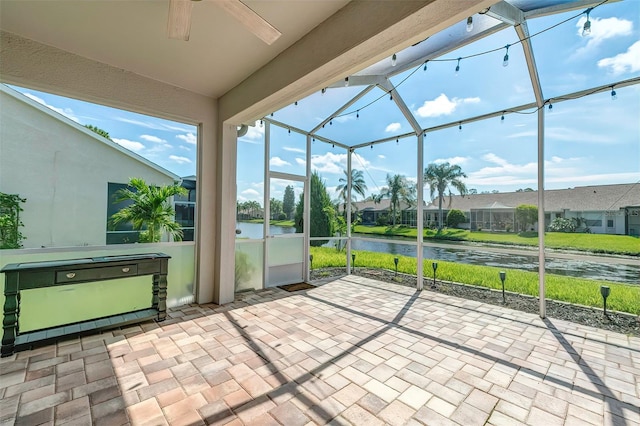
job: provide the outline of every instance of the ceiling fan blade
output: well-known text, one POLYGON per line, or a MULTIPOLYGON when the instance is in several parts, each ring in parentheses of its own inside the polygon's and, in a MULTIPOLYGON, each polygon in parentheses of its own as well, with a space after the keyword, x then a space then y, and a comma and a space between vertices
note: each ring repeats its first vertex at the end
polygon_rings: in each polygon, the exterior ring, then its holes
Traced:
POLYGON ((169 11, 167 27, 167 34, 169 38, 187 41, 189 40, 190 32, 192 10, 193 4, 192 0, 170 0, 169 5, 169 11))
POLYGON ((219 6, 245 26, 255 35, 267 44, 270 45, 274 43, 282 34, 268 22, 246 5, 239 0, 218 0, 214 3, 219 6))

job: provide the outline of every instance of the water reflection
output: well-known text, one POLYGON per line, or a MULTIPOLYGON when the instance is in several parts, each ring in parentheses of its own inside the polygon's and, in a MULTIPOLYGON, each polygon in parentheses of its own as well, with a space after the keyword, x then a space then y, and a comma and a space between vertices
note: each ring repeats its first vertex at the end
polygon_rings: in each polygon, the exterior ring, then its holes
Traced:
MULTIPOLYGON (((429 246, 427 242, 423 249, 424 258, 467 264, 499 267, 537 272, 538 268, 537 252, 532 252, 531 256, 519 254, 505 253, 498 253, 484 250, 479 246, 468 249, 452 247, 437 247, 429 246)), ((552 274, 640 285, 640 268, 633 265, 602 263, 577 259, 565 259, 549 257, 546 260, 546 272, 552 274)), ((394 241, 375 241, 363 239, 353 239, 352 244, 352 250, 359 250, 395 254, 416 257, 416 245, 405 244, 394 241)), ((259 239, 263 238, 263 224, 244 223, 238 223, 238 228, 242 230, 238 238, 248 238, 259 239)), ((276 234, 294 233, 296 229, 276 226, 270 226, 270 233, 276 234)), ((328 242, 325 246, 331 247, 335 242, 328 242)))

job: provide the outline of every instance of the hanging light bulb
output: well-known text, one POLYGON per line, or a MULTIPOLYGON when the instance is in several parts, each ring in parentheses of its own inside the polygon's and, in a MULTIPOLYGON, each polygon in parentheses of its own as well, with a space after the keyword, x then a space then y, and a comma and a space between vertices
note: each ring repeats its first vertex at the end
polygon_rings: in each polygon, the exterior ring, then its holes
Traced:
POLYGON ((505 119, 504 112, 503 113, 501 117, 501 124, 503 124, 505 119))
POLYGON ((345 81, 344 86, 347 87, 349 86, 349 77, 345 77, 345 81))
POLYGON ((289 127, 288 129, 288 133, 290 136, 291 132, 291 130, 289 127))
POLYGON ((327 88, 322 88, 321 93, 323 96, 326 92, 327 88))
POLYGON ((392 101, 393 101, 393 97, 392 92, 388 92, 390 93, 390 98, 388 98, 392 101))
POLYGON ((260 126, 262 129, 263 125, 263 121, 261 118, 260 122, 260 126))
POLYGON ((295 101, 294 104, 296 106, 298 106, 298 101, 295 101))
POLYGON ((549 102, 548 111, 549 109, 550 113, 553 108, 553 106, 550 99, 549 102))
POLYGON ((335 148, 335 144, 332 144, 332 148, 335 148))
POLYGON ((506 52, 504 57, 503 60, 503 67, 507 67, 509 64, 509 55, 508 53, 510 45, 508 44, 504 47, 506 48, 506 52))
POLYGON ((583 37, 589 36, 591 33, 591 23, 589 17, 592 8, 590 8, 586 10, 586 21, 584 24, 582 34, 583 37))
POLYGON ((274 115, 273 111, 270 115, 272 118, 274 115))
POLYGON ((457 76, 459 74, 460 68, 460 64, 461 58, 458 58, 457 60, 457 64, 455 70, 455 75, 457 76))
POLYGON ((373 149, 373 143, 371 143, 371 149, 373 149))
POLYGON ((356 115, 356 119, 360 118, 359 117, 359 110, 357 110, 356 115))
POLYGON ((316 142, 314 141, 316 140, 314 136, 312 139, 312 142, 316 142))
POLYGON ((427 69, 427 65, 428 61, 427 59, 424 63, 423 71, 426 71, 427 69))
POLYGON ((332 125, 332 118, 329 122, 330 125, 332 125))
POLYGON ((459 131, 462 131, 462 126, 460 121, 459 126, 459 131))
POLYGON ((396 138, 396 145, 400 144, 399 143, 399 138, 396 138))
POLYGON ((391 61, 391 65, 395 67, 397 62, 397 55, 394 53, 392 56, 391 61))
POLYGON ((471 16, 467 18, 466 29, 467 32, 471 32, 473 29, 473 20, 472 16, 471 16))
POLYGON ((613 86, 612 85, 611 96, 611 100, 616 100, 617 98, 617 94, 613 86))

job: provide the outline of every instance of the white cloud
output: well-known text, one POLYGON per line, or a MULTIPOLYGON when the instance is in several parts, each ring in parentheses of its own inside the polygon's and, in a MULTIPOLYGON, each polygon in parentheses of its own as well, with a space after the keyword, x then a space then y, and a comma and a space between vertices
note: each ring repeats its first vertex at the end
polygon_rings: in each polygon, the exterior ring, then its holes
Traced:
POLYGON ((170 154, 169 159, 179 164, 186 164, 191 163, 191 160, 185 157, 173 155, 171 155, 170 154))
POLYGON ((377 157, 380 159, 385 159, 386 157, 385 155, 379 154, 377 157))
POLYGON ((453 113, 460 104, 473 104, 478 103, 482 100, 478 97, 462 98, 456 98, 450 99, 443 93, 431 101, 427 100, 424 104, 415 111, 415 114, 422 118, 433 117, 437 117, 443 115, 449 115, 453 113))
POLYGON ((489 153, 482 156, 482 159, 488 162, 504 166, 508 164, 506 160, 492 153, 489 153))
POLYGON ((545 131, 545 137, 547 141, 557 140, 558 141, 581 143, 612 144, 619 142, 619 138, 614 133, 596 132, 585 131, 577 129, 561 127, 547 127, 545 131))
POLYGON ((253 189, 249 188, 241 192, 242 195, 256 197, 261 195, 259 192, 253 189))
POLYGON ((302 158, 298 157, 296 158, 295 159, 296 163, 303 166, 306 166, 306 160, 302 158))
POLYGON ((264 137, 265 128, 264 130, 264 124, 260 125, 260 121, 256 121, 253 126, 249 126, 246 134, 242 137, 237 140, 242 142, 256 144, 260 144, 264 137))
POLYGON ((195 145, 197 143, 197 139, 196 135, 190 132, 185 134, 177 135, 176 138, 180 139, 187 143, 195 145))
MULTIPOLYGON (((591 25, 591 33, 585 36, 588 40, 588 41, 585 47, 578 49, 577 54, 596 47, 606 40, 620 36, 626 36, 631 34, 633 29, 633 24, 631 21, 624 19, 619 19, 615 17, 601 19, 597 17, 590 17, 591 25)), ((583 15, 576 23, 578 36, 582 36, 583 28, 587 18, 583 15)))
POLYGON ((126 139, 122 139, 114 138, 112 140, 119 145, 125 148, 135 152, 139 152, 145 148, 144 144, 141 143, 136 141, 131 141, 126 139))
POLYGON ((117 121, 133 124, 138 126, 156 130, 170 131, 177 132, 189 132, 189 129, 172 125, 167 122, 163 123, 158 123, 150 121, 143 121, 131 119, 123 117, 114 117, 113 119, 117 121))
POLYGON ((453 165, 463 165, 468 162, 468 160, 471 158, 467 157, 463 157, 458 156, 454 157, 440 159, 437 159, 432 162, 436 164, 449 163, 453 165))
POLYGON ((350 121, 355 120, 356 117, 355 114, 348 114, 350 115, 346 115, 333 118, 333 121, 335 121, 339 123, 342 123, 350 121))
POLYGON ((401 123, 395 122, 393 123, 391 123, 385 127, 385 132, 395 132, 401 129, 401 123))
POLYGON ((143 134, 145 135, 143 135, 140 136, 141 139, 149 142, 158 143, 166 143, 166 140, 160 138, 156 136, 143 134))
POLYGON ((188 147, 181 145, 180 144, 179 148, 186 151, 190 151, 192 150, 188 147))
POLYGON ((303 155, 306 151, 304 149, 292 147, 285 147, 287 146, 283 147, 283 150, 290 152, 302 153, 303 155))
POLYGON ((615 56, 599 60, 597 64, 599 68, 608 68, 610 72, 616 75, 640 71, 640 41, 637 41, 627 49, 626 53, 621 53, 615 56))
POLYGON ((39 97, 27 92, 26 91, 23 95, 62 115, 78 123, 80 123, 79 119, 74 115, 73 111, 69 108, 61 108, 55 107, 46 103, 43 99, 39 98, 39 97))
MULTIPOLYGON (((507 136, 507 138, 513 138, 532 137, 537 137, 537 131, 524 131, 522 132, 514 133, 507 136)), ((518 127, 522 127, 523 126, 515 125, 518 127)))
POLYGON ((281 158, 276 156, 277 157, 272 157, 269 162, 270 166, 280 167, 285 166, 289 166, 292 164, 282 159, 281 158))

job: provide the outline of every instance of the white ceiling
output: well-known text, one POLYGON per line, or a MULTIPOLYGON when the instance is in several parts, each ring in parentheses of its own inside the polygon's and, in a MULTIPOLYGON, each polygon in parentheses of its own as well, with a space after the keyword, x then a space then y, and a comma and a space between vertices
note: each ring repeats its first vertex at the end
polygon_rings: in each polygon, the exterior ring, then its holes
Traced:
POLYGON ((281 31, 282 35, 271 47, 265 44, 211 0, 194 2, 190 41, 186 42, 167 38, 166 32, 169 0, 125 1, 103 0, 2 0, 0 4, 0 29, 125 70, 214 98, 218 98, 271 60, 349 2, 349 0, 287 0, 281 1, 247 0, 243 2, 281 31))

